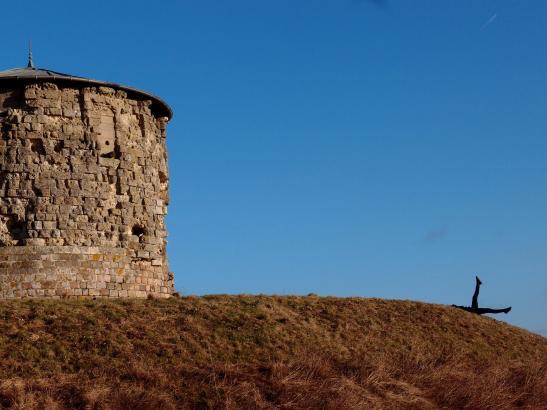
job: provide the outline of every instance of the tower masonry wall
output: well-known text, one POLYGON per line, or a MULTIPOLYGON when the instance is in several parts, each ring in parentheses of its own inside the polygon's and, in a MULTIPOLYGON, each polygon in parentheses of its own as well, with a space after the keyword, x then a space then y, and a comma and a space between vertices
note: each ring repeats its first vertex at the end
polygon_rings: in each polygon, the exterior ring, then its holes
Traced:
POLYGON ((141 100, 122 91, 107 87, 88 87, 64 86, 52 83, 36 83, 0 90, 0 298, 27 297, 144 297, 148 296, 167 297, 173 293, 173 275, 169 271, 167 262, 165 217, 168 203, 168 180, 165 138, 168 118, 155 115, 149 100, 141 100))

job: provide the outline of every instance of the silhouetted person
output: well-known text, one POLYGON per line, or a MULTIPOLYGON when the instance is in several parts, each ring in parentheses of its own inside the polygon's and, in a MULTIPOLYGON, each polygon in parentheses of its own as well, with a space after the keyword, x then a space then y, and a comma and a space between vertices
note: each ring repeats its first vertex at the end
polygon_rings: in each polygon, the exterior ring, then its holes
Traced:
POLYGON ((481 315, 487 313, 491 313, 495 314, 499 313, 503 313, 507 314, 511 309, 511 306, 503 309, 479 308, 478 303, 478 299, 480 288, 480 286, 482 283, 476 275, 476 284, 474 293, 472 299, 472 303, 471 307, 467 306, 452 305, 452 306, 474 313, 481 315))

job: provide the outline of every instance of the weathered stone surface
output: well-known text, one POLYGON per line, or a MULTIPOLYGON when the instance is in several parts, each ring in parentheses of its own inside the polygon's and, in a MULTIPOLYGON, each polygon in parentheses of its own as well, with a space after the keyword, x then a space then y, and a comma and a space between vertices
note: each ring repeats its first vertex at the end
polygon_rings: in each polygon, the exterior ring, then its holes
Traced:
POLYGON ((158 118, 150 111, 150 102, 128 97, 125 92, 107 87, 63 87, 50 83, 37 83, 0 91, 0 297, 124 297, 169 296, 173 291, 173 278, 169 271, 165 252, 166 240, 165 218, 168 201, 167 159, 165 142, 167 117, 158 118))

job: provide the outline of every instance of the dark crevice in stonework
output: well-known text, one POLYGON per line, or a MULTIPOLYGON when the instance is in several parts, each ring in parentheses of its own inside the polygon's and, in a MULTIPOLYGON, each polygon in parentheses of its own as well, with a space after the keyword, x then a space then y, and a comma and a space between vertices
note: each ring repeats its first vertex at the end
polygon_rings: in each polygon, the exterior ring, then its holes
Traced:
POLYGON ((117 159, 121 159, 121 153, 120 146, 116 143, 114 151, 114 158, 117 159))
MULTIPOLYGON (((114 150, 110 152, 103 154, 99 155, 103 158, 108 158, 119 159, 121 158, 121 154, 119 145, 117 144, 115 144, 114 150)), ((110 143, 108 140, 104 143, 107 145, 111 144, 110 143)))
POLYGON ((24 221, 20 221, 16 220, 15 216, 11 215, 9 219, 6 224, 9 233, 16 246, 21 246, 25 245, 25 241, 28 237, 26 222, 24 221))
POLYGON ((84 92, 84 91, 80 89, 78 95, 78 102, 80 109, 80 113, 81 119, 84 124, 87 124, 87 115, 85 107, 84 92))
POLYGON ((63 148, 64 148, 64 141, 60 140, 54 146, 54 151, 57 153, 61 153, 63 148))
POLYGON ((116 194, 118 195, 122 195, 126 193, 124 191, 123 193, 121 178, 120 179, 118 175, 116 183, 116 194))
POLYGON ((1 138, 6 141, 11 139, 10 133, 11 129, 11 123, 10 125, 9 121, 2 121, 4 120, 0 118, 0 119, 2 122, 0 129, 1 138))
POLYGON ((11 94, 9 94, 7 98, 5 98, 2 102, 2 107, 5 108, 13 108, 17 109, 22 108, 24 100, 23 95, 23 90, 18 88, 19 89, 12 90, 11 94))
POLYGON ((84 133, 82 143, 83 141, 84 146, 86 149, 93 150, 97 149, 96 144, 94 141, 93 134, 91 131, 85 131, 84 133))
POLYGON ((145 116, 141 114, 140 116, 139 114, 139 127, 141 131, 142 135, 142 139, 145 140, 146 138, 146 120, 145 116))
POLYGON ((42 140, 40 139, 30 139, 30 145, 31 151, 40 155, 46 155, 46 151, 42 140))
POLYGON ((9 173, 7 171, 3 170, 1 171, 0 172, 0 189, 5 189, 5 185, 6 185, 9 173))
MULTIPOLYGON (((30 215, 34 215, 35 212, 39 205, 38 206, 36 198, 32 199, 29 199, 29 200, 26 205, 25 210, 27 217, 30 215)), ((41 194, 41 190, 37 189, 40 194, 40 196, 37 195, 36 197, 42 197, 41 194)))

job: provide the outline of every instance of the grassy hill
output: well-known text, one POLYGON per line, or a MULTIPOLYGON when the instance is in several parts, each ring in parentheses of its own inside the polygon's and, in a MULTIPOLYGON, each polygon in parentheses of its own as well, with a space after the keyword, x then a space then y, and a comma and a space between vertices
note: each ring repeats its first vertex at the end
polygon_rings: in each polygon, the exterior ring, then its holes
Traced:
POLYGON ((363 408, 487 408, 506 409, 520 407, 539 409, 547 407, 547 339, 487 317, 481 317, 445 306, 406 301, 352 298, 237 296, 214 296, 147 300, 54 301, 36 300, 0 302, 0 408, 42 408, 134 409, 217 408, 358 409, 363 408))

